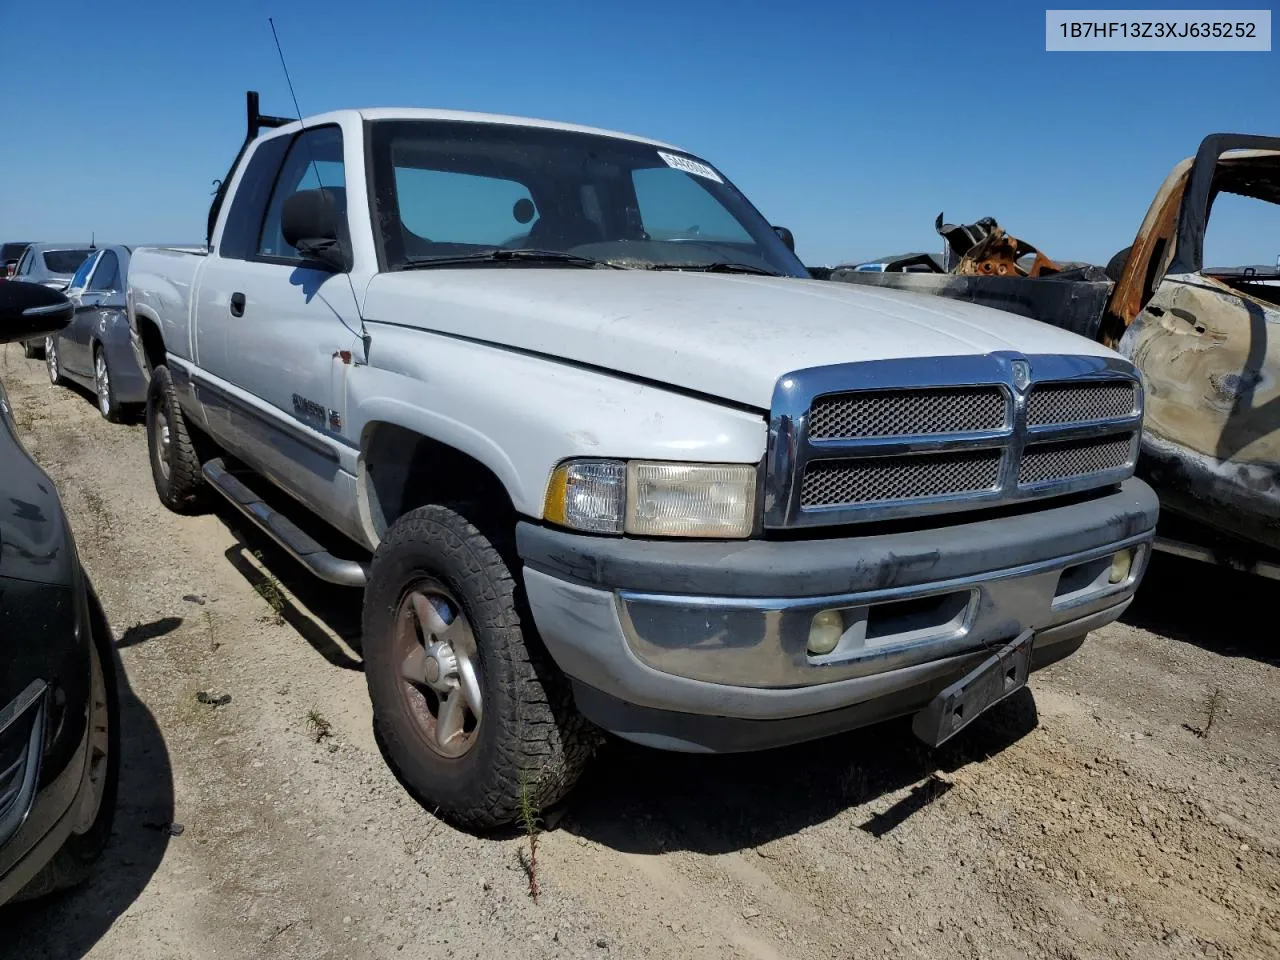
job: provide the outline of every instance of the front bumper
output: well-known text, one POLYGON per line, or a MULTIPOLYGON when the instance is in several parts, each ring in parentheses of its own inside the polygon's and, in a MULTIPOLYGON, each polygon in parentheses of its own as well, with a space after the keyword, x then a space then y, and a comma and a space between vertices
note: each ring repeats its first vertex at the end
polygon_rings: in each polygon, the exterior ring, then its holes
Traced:
POLYGON ((0 905, 21 890, 58 851, 71 831, 82 799, 90 788, 89 739, 92 717, 89 601, 79 573, 70 587, 0 577, 5 602, 0 609, 0 653, 9 669, 4 678, 11 684, 0 691, 0 745, 0 905), (18 691, 12 684, 27 684, 18 691))
POLYGON ((1040 667, 1073 651, 1089 630, 1118 618, 1130 601, 1145 569, 1158 511, 1156 496, 1144 482, 1130 479, 1113 493, 1046 509, 913 531, 821 540, 721 542, 667 542, 588 537, 522 522, 516 532, 527 594, 536 625, 553 658, 573 682, 578 705, 594 722, 630 740, 671 749, 713 751, 754 749, 807 739, 913 711, 985 656, 987 648, 1029 629, 1036 632, 1033 666, 1040 667), (838 610, 846 629, 834 653, 815 658, 806 651, 812 616, 822 610, 838 610), (1131 572, 1117 584, 1108 582, 1111 559, 1119 550, 1134 550, 1131 572))

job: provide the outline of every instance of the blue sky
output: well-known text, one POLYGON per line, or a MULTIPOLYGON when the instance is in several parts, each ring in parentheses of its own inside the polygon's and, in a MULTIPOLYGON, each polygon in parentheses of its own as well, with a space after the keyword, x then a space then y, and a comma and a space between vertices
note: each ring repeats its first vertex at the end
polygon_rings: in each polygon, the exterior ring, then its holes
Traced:
MULTIPOLYGON (((828 263, 938 246, 932 222, 940 210, 954 223, 991 215, 1053 256, 1103 261, 1131 241, 1148 202, 1170 167, 1211 131, 1280 133, 1280 53, 1045 53, 1043 4, 911 4, 706 2, 437 4, 428 2, 195 3, 59 0, 56 23, 40 4, 0 0, 0 79, 0 239, 79 239, 177 242, 202 238, 212 179, 223 175, 243 135, 243 91, 258 88, 267 113, 294 113, 265 18, 274 15, 304 113, 367 105, 433 106, 537 116, 592 124, 670 140, 714 162, 775 222, 792 227, 805 262, 828 263)), ((1246 206, 1210 226, 1209 249, 1222 261, 1271 263, 1280 251, 1280 211, 1246 206)))

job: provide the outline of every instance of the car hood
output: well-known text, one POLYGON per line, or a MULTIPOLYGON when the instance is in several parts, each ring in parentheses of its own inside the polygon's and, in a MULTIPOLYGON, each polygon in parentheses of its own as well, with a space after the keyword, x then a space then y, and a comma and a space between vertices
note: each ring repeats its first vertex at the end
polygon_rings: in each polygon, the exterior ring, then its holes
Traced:
MULTIPOLYGON (((67 585, 72 582, 76 563, 74 546, 57 491, 52 481, 28 454, 18 437, 6 395, 0 386, 0 463, 5 464, 0 479, 0 582, 6 579, 24 580, 50 584, 67 585)), ((0 607, 4 607, 4 589, 0 584, 0 607)))
MULTIPOLYGON (((823 281, 689 272, 504 266, 495 268, 444 268, 379 274, 369 283, 364 308, 366 321, 391 323, 537 353, 615 371, 763 409, 770 407, 775 382, 787 372, 839 363, 911 357, 979 355, 997 351, 1115 356, 1107 348, 1052 326, 993 309, 935 297, 823 281)), ((371 361, 376 363, 377 334, 373 328, 371 361)))

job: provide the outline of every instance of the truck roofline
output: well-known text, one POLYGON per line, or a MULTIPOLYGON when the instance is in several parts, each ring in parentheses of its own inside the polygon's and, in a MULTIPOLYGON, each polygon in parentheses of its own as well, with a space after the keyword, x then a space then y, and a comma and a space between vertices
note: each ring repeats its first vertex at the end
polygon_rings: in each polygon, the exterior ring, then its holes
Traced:
POLYGON ((688 153, 684 148, 662 141, 618 131, 565 122, 516 116, 432 108, 378 107, 336 110, 311 116, 287 123, 263 133, 262 137, 295 134, 300 128, 336 123, 354 116, 366 121, 389 120, 436 120, 501 124, 567 131, 605 136, 688 153))

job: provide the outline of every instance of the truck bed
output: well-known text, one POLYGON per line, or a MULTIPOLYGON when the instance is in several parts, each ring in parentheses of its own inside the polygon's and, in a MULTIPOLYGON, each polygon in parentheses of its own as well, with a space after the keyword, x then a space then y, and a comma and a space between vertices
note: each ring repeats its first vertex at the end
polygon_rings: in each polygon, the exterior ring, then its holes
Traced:
POLYGON ((190 317, 191 295, 199 269, 206 262, 207 250, 146 247, 135 251, 130 262, 128 282, 128 309, 132 326, 137 315, 147 317, 157 325, 163 334, 165 348, 187 359, 192 358, 190 317))

